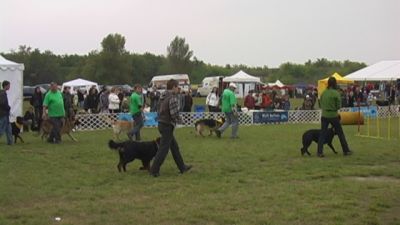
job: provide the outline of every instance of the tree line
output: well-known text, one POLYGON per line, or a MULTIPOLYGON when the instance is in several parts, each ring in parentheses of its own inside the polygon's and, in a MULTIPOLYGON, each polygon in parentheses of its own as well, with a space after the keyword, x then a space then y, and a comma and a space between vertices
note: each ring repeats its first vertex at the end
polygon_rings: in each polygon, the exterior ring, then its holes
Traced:
POLYGON ((19 46, 17 50, 1 53, 5 58, 25 65, 24 78, 24 85, 33 85, 53 81, 62 82, 77 78, 81 78, 95 81, 101 84, 132 84, 136 83, 147 84, 154 75, 182 73, 180 74, 189 74, 192 83, 200 83, 205 76, 228 76, 242 70, 252 75, 260 77, 265 82, 271 82, 277 79, 288 85, 300 82, 309 83, 314 83, 318 80, 336 72, 342 74, 347 74, 365 67, 365 63, 347 61, 331 61, 324 58, 313 61, 309 60, 305 64, 283 63, 278 68, 258 67, 251 67, 244 65, 232 65, 228 64, 224 66, 209 64, 195 57, 193 52, 184 38, 176 36, 167 47, 166 56, 149 53, 140 54, 129 52, 125 49, 125 37, 119 34, 109 34, 101 41, 101 51, 94 50, 85 55, 70 54, 62 55, 57 55, 48 50, 43 51, 24 45, 19 46))

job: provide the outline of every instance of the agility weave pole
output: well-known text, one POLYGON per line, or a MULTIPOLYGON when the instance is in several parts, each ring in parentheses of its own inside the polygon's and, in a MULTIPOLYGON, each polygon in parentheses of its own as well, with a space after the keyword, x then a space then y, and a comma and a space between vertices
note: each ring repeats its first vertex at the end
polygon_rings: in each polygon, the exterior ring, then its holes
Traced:
POLYGON ((391 105, 393 106, 379 107, 378 105, 377 116, 371 116, 371 114, 366 114, 365 117, 364 126, 358 125, 358 129, 357 136, 370 138, 390 140, 400 140, 400 109, 398 105, 391 105))

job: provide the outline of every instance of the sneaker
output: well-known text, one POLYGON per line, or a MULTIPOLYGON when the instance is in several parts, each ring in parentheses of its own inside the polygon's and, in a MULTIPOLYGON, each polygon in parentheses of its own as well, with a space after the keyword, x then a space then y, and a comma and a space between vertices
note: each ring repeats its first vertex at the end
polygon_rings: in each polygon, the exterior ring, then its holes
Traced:
POLYGON ((215 132, 218 138, 221 138, 221 131, 217 130, 215 132))
POLYGON ((183 170, 179 172, 182 174, 188 172, 192 167, 192 165, 185 165, 183 170))
POLYGON ((321 158, 325 157, 323 153, 317 153, 317 156, 321 158))

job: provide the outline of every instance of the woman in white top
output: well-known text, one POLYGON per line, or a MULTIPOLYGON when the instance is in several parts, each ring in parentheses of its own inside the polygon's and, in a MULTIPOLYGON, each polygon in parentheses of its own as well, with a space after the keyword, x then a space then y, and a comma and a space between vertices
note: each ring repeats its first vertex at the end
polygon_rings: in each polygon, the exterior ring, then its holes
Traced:
POLYGON ((218 112, 219 104, 218 88, 216 87, 214 87, 210 93, 208 95, 206 99, 206 105, 208 105, 209 111, 210 112, 218 112))
POLYGON ((108 98, 109 102, 108 108, 110 113, 119 113, 120 111, 120 99, 119 99, 117 94, 118 94, 115 87, 114 86, 111 90, 111 91, 108 98))

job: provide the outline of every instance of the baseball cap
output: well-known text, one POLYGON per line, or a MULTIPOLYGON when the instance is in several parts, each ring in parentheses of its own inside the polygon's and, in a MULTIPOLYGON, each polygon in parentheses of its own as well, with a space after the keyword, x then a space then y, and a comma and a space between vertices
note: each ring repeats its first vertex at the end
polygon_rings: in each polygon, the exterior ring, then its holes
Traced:
POLYGON ((231 83, 230 82, 229 87, 232 87, 236 89, 237 87, 235 83, 231 83))

